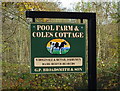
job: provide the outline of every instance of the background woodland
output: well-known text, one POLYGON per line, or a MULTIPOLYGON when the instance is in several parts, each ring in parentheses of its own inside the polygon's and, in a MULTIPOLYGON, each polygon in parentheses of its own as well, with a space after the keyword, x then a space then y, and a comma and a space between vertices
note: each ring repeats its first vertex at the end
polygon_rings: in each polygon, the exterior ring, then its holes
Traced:
MULTIPOLYGON (((42 89, 40 90, 49 89, 63 90, 70 89, 74 90, 81 89, 87 89, 88 83, 87 67, 86 69, 86 73, 81 73, 73 74, 75 73, 67 74, 30 74, 30 49, 29 51, 30 45, 30 25, 32 21, 31 19, 26 19, 25 12, 26 11, 66 11, 64 12, 71 11, 71 10, 66 9, 61 7, 61 2, 2 2, 2 61, 0 61, 2 65, 2 89, 42 89)), ((96 40, 97 48, 97 88, 100 89, 113 89, 120 90, 120 69, 118 64, 120 63, 120 33, 118 30, 120 29, 119 24, 120 26, 120 14, 118 6, 118 2, 103 2, 99 3, 95 2, 79 2, 72 5, 75 7, 72 7, 72 11, 76 12, 96 12, 97 22, 97 42, 96 40)), ((37 21, 35 22, 57 22, 66 23, 64 22, 71 23, 69 22, 76 23, 80 23, 80 20, 74 19, 56 19, 40 18, 35 20, 37 21)), ((84 20, 84 23, 87 24, 87 20, 84 20)), ((87 53, 86 51, 86 55, 87 57, 87 53)))

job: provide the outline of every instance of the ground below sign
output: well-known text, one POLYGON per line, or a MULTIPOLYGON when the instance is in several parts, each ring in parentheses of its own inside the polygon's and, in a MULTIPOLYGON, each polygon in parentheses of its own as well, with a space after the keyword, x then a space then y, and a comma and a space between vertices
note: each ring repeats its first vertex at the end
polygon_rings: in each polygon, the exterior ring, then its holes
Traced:
POLYGON ((85 60, 86 48, 85 50, 86 44, 86 37, 85 28, 85 24, 69 24, 49 23, 32 23, 31 26, 31 73, 60 73, 81 72, 85 72, 85 60))

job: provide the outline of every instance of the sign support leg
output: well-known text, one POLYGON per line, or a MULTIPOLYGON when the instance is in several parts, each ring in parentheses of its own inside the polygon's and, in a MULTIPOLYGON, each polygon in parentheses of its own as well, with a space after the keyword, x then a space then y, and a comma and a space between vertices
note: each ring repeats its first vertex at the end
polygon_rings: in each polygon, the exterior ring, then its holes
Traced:
POLYGON ((96 78, 97 80, 96 75, 96 18, 94 15, 95 18, 91 19, 89 19, 88 24, 88 88, 89 90, 93 89, 96 90, 97 86, 96 87, 97 82, 96 78))

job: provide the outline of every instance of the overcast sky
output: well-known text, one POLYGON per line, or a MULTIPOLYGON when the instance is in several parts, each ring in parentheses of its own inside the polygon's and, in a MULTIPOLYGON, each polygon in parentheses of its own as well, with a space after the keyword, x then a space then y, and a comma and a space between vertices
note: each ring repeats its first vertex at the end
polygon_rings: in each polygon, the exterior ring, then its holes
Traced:
POLYGON ((57 0, 57 2, 61 2, 61 6, 62 8, 66 8, 70 10, 71 11, 72 11, 72 7, 73 8, 75 3, 82 1, 80 0, 57 0))
POLYGON ((85 2, 97 2, 95 1, 100 2, 118 2, 120 0, 49 0, 47 1, 56 2, 61 2, 61 6, 68 9, 72 9, 73 5, 77 3, 82 1, 85 2))

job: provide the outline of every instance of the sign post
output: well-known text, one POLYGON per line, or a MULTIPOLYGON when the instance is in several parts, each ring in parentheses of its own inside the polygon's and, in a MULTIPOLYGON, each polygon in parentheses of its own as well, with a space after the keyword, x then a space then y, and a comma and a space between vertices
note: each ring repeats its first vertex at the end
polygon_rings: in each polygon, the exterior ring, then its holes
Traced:
MULTIPOLYGON (((54 12, 50 11, 52 12, 44 11, 26 11, 26 17, 28 18, 32 18, 33 20, 33 22, 35 22, 35 18, 59 18, 74 19, 82 19, 80 20, 87 19, 88 21, 88 88, 89 90, 94 89, 95 91, 97 86, 96 83, 97 85, 96 72, 96 15, 95 13, 91 13, 77 12, 54 12)), ((41 58, 36 57, 37 58, 33 60, 36 60, 34 61, 41 60, 42 56, 41 58)), ((78 55, 81 56, 77 59, 81 60, 79 59, 83 56, 78 55)), ((69 40, 68 42, 66 38, 66 40, 69 44, 69 40)), ((51 49, 51 53, 53 52, 51 49)), ((50 41, 48 44, 49 46, 50 41)), ((69 59, 64 59, 67 60, 69 59)), ((55 60, 57 60, 56 58, 55 60)), ((83 60, 82 62, 84 62, 83 60)), ((83 59, 84 61, 84 58, 83 59)))

